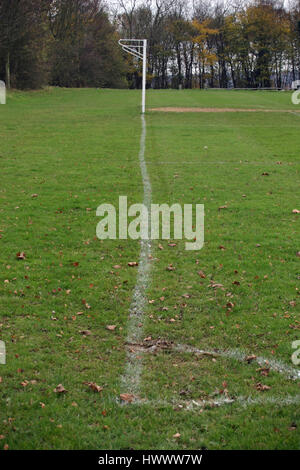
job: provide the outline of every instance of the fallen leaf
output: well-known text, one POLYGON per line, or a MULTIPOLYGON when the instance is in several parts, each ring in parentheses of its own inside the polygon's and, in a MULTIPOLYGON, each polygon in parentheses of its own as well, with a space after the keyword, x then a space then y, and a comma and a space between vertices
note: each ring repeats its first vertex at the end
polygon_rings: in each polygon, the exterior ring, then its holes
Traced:
POLYGON ((294 214, 300 214, 300 210, 296 209, 295 209, 291 212, 294 214))
POLYGON ((174 271, 176 268, 171 264, 165 269, 168 271, 174 271))
POLYGON ((108 325, 107 324, 106 329, 110 331, 115 331, 116 327, 116 325, 108 325))
POLYGON ((99 393, 103 391, 103 387, 100 386, 93 382, 84 382, 84 384, 89 386, 89 388, 95 392, 99 393))
POLYGON ((62 384, 59 384, 53 391, 56 393, 66 393, 67 391, 62 384))
POLYGON ((250 363, 255 360, 256 360, 257 356, 253 355, 249 355, 251 356, 246 356, 245 359, 246 362, 250 363))
POLYGON ((84 336, 90 336, 92 334, 91 331, 87 330, 84 330, 80 331, 80 334, 84 336))
POLYGON ((232 309, 233 308, 235 304, 231 302, 228 302, 226 305, 226 306, 228 309, 232 309))
POLYGON ((259 371, 261 375, 264 376, 268 376, 270 371, 270 369, 268 368, 262 368, 264 367, 257 369, 258 373, 259 371))
POLYGON ((260 384, 262 383, 257 383, 255 386, 255 388, 259 391, 267 391, 271 389, 271 387, 266 385, 260 384))
POLYGON ((123 393, 125 394, 120 394, 120 399, 125 402, 130 403, 132 403, 134 401, 135 397, 133 394, 123 393))
POLYGON ((206 278, 206 276, 204 272, 200 270, 198 273, 199 276, 204 279, 206 278))
POLYGON ((172 436, 177 439, 181 437, 181 434, 179 433, 177 433, 172 436))
POLYGON ((17 259, 21 260, 25 260, 26 256, 27 255, 23 252, 18 252, 16 255, 17 259))
POLYGON ((128 265, 130 267, 135 267, 139 265, 137 262, 129 262, 128 265))

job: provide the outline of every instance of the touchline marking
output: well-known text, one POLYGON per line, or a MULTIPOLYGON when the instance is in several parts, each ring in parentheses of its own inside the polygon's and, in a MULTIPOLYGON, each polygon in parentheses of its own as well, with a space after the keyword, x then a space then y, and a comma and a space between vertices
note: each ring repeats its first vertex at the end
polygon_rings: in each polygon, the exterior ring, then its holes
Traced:
MULTIPOLYGON (((240 362, 245 362, 247 357, 246 353, 238 349, 218 350, 218 349, 210 351, 204 351, 191 346, 179 344, 178 345, 174 345, 173 349, 180 352, 187 352, 195 354, 209 354, 217 356, 225 357, 234 359, 240 362)), ((291 380, 300 380, 300 371, 288 365, 281 361, 272 359, 268 359, 260 356, 253 357, 253 362, 255 362, 261 366, 266 366, 282 375, 291 380)))
POLYGON ((222 350, 218 349, 208 350, 204 350, 184 344, 178 344, 160 340, 153 344, 142 344, 132 343, 128 344, 129 348, 137 353, 137 352, 144 353, 155 353, 159 351, 163 352, 166 351, 174 351, 199 355, 206 355, 214 357, 222 357, 232 359, 242 363, 249 362, 247 363, 254 362, 262 367, 266 367, 284 376, 290 380, 296 381, 300 380, 300 370, 290 366, 282 361, 271 358, 267 358, 260 356, 252 355, 240 349, 226 349, 222 350))
POLYGON ((237 404, 243 407, 247 407, 253 405, 262 405, 273 404, 279 406, 286 406, 298 404, 300 403, 300 395, 289 395, 285 397, 275 396, 270 396, 254 397, 248 396, 226 397, 222 397, 218 399, 197 400, 181 401, 154 400, 140 399, 131 403, 131 406, 149 406, 155 408, 161 407, 166 408, 172 407, 178 410, 194 412, 194 411, 198 411, 202 412, 204 408, 220 407, 226 405, 230 405, 237 404))
MULTIPOLYGON (((198 408, 199 409, 207 407, 218 407, 230 404, 236 404, 245 407, 252 405, 261 405, 272 404, 280 406, 284 406, 300 404, 300 395, 288 395, 284 397, 276 396, 259 397, 245 396, 224 396, 216 399, 179 401, 175 399, 169 401, 165 400, 150 400, 136 396, 131 404, 140 406, 144 405, 152 407, 175 407, 184 411, 194 411, 198 408)), ((154 353, 159 351, 158 346, 163 346, 162 352, 167 350, 171 350, 199 355, 207 355, 217 357, 226 357, 241 362, 245 363, 249 355, 244 351, 237 349, 220 350, 216 349, 212 350, 202 350, 189 345, 164 342, 159 342, 148 347, 140 344, 133 343, 129 344, 131 354, 154 353)), ((267 367, 272 370, 284 376, 289 380, 300 381, 300 370, 292 367, 281 361, 270 359, 260 356, 250 356, 250 360, 263 367, 267 367)))
POLYGON ((243 164, 248 165, 256 165, 260 166, 273 165, 277 164, 278 165, 289 165, 289 166, 293 165, 298 162, 277 162, 271 161, 261 162, 239 161, 200 161, 202 160, 196 161, 197 160, 193 161, 171 161, 167 162, 163 161, 159 162, 148 162, 148 165, 180 165, 184 164, 195 165, 201 164, 199 165, 228 165, 226 164, 239 165, 243 164))
MULTIPOLYGON (((143 329, 144 311, 147 303, 146 290, 148 286, 151 264, 151 255, 152 245, 149 231, 149 240, 140 240, 140 256, 136 284, 134 289, 132 302, 130 308, 127 338, 127 343, 135 343, 140 342, 143 337, 143 329)), ((127 360, 124 374, 121 379, 121 387, 123 391, 134 395, 138 395, 140 390, 140 384, 142 368, 142 360, 141 356, 138 352, 127 350, 127 360)), ((152 191, 151 184, 147 169, 145 158, 146 128, 146 122, 143 113, 141 117, 142 125, 142 130, 140 144, 139 160, 144 190, 144 198, 143 202, 148 210, 148 214, 151 214, 151 205, 152 191)), ((150 230, 150 222, 148 225, 150 230)))

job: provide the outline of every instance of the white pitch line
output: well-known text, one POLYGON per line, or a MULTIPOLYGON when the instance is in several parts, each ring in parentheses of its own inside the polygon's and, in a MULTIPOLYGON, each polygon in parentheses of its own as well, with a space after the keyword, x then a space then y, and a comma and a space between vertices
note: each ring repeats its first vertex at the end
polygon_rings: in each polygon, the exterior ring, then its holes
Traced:
POLYGON ((192 400, 178 401, 174 399, 170 401, 162 400, 154 400, 140 399, 134 400, 131 404, 131 406, 149 406, 155 408, 168 408, 172 407, 184 411, 188 411, 192 412, 197 411, 203 412, 203 408, 214 407, 220 407, 226 405, 232 405, 236 404, 245 408, 252 405, 265 405, 270 404, 280 406, 286 406, 300 404, 300 394, 295 395, 289 395, 284 397, 276 396, 266 396, 266 395, 259 397, 246 396, 228 397, 221 397, 217 399, 197 400, 192 400))
MULTIPOLYGON (((181 165, 185 164, 192 165, 228 165, 226 164, 239 165, 243 164, 248 165, 253 165, 262 166, 279 164, 273 161, 260 162, 238 161, 200 161, 202 160, 196 161, 173 161, 165 162, 167 161, 153 162, 148 162, 148 165, 181 165)), ((289 166, 296 164, 298 162, 281 162, 280 166, 288 165, 289 166)))
MULTIPOLYGON (((143 329, 144 311, 147 303, 146 292, 149 283, 149 279, 151 264, 150 258, 152 246, 149 235, 149 240, 140 240, 140 254, 137 278, 130 310, 127 338, 126 340, 128 344, 140 342, 143 338, 143 329)), ((121 380, 121 389, 126 393, 138 395, 140 391, 140 386, 142 367, 142 359, 140 353, 128 350, 127 353, 127 361, 124 373, 121 380)), ((148 209, 148 214, 151 214, 151 205, 152 191, 151 184, 147 169, 145 158, 146 130, 146 123, 144 115, 141 116, 142 124, 142 130, 140 144, 139 160, 144 190, 144 198, 143 203, 148 209)))
MULTIPOLYGON (((269 368, 291 380, 300 380, 300 370, 296 369, 281 361, 270 358, 270 359, 260 356, 256 356, 258 357, 253 358, 253 362, 255 362, 262 367, 269 367, 269 368)), ((185 352, 195 354, 214 354, 223 357, 234 359, 240 362, 245 362, 245 359, 250 355, 245 352, 238 349, 218 350, 204 351, 194 347, 186 345, 179 344, 173 346, 173 349, 180 352, 185 352)))

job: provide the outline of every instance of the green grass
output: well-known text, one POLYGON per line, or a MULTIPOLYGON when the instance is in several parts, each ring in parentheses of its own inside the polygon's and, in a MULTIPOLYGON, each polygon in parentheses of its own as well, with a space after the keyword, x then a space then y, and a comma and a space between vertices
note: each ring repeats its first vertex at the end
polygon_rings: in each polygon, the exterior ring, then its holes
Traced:
MULTIPOLYGON (((240 363, 232 359, 203 357, 171 351, 143 355, 142 397, 152 402, 119 407, 120 381, 126 362, 125 345, 129 311, 137 270, 128 266, 129 261, 139 261, 139 242, 130 240, 100 241, 96 238, 96 208, 104 201, 118 206, 118 195, 127 195, 129 204, 142 201, 143 190, 138 160, 140 132, 140 91, 50 89, 42 92, 9 94, 7 106, 0 106, 1 219, 0 286, 1 303, 0 338, 7 343, 7 364, 1 366, 0 448, 25 449, 300 449, 300 405, 285 406, 280 400, 300 393, 300 385, 271 370, 267 377, 261 375, 257 364, 240 363), (177 405, 186 400, 220 398, 224 381, 230 397, 277 398, 278 404, 254 404, 247 407, 238 403, 219 407, 205 407, 199 412, 183 411, 177 405), (95 393, 83 382, 95 382, 104 388, 102 394, 95 393), (52 391, 61 382, 69 392, 58 395, 52 391), (259 382, 272 388, 260 393, 254 386, 259 382), (17 252, 25 252, 26 260, 17 260, 17 252), (116 325, 115 332, 107 331, 106 325, 116 325), (92 332, 89 336, 81 335, 84 330, 92 332), (179 431, 180 439, 172 437, 179 431)), ((289 113, 170 114, 147 112, 146 158, 155 203, 205 203, 205 247, 199 252, 186 252, 183 240, 170 247, 167 241, 154 242, 154 259, 148 296, 153 301, 145 313, 145 335, 205 349, 239 348, 245 352, 283 361, 291 367, 292 341, 300 339, 299 324, 299 215, 291 213, 299 203, 299 182, 300 118, 289 113), (222 289, 211 288, 212 281, 223 285, 222 289), (177 270, 170 272, 165 268, 172 263, 177 270), (230 311, 226 306, 229 301, 235 305, 230 311)), ((298 110, 290 103, 291 93, 204 91, 149 91, 148 106, 189 106, 283 109, 298 110)))

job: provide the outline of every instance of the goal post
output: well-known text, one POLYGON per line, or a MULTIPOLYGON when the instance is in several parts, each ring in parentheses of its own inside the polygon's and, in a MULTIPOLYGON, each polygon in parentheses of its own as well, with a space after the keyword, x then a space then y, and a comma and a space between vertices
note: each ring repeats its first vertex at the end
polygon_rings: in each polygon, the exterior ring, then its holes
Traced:
POLYGON ((146 80, 147 58, 147 39, 120 39, 118 42, 124 51, 132 55, 138 59, 142 60, 143 64, 142 89, 142 114, 144 114, 146 105, 146 80))

